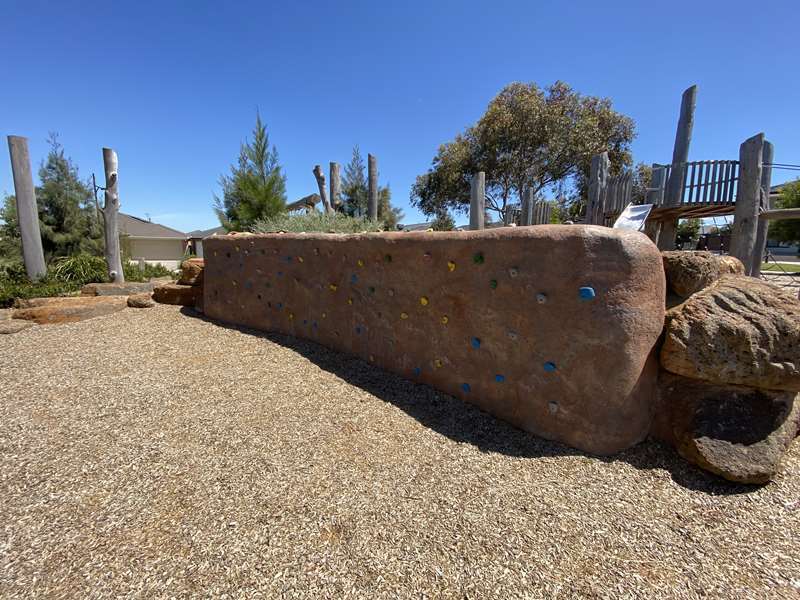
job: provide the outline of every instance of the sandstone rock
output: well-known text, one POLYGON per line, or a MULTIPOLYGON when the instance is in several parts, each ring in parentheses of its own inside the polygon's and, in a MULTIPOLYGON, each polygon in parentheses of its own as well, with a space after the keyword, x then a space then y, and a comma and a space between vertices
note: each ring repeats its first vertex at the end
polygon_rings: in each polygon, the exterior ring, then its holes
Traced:
POLYGON ((198 286, 191 286, 172 283, 156 286, 153 291, 153 299, 157 302, 167 304, 187 306, 193 307, 202 293, 202 288, 198 286))
POLYGON ((8 308, 10 309, 0 309, 0 321, 12 319, 12 309, 8 308))
POLYGON ((780 462, 786 450, 796 435, 800 424, 800 397, 793 392, 771 391, 739 386, 716 385, 663 372, 660 381, 660 400, 654 422, 653 435, 674 445, 681 456, 704 469, 731 481, 752 484, 767 483, 778 472, 780 462))
POLYGON ((114 283, 93 283, 85 285, 81 289, 81 296, 127 296, 138 293, 151 292, 155 285, 151 282, 127 282, 122 284, 114 283))
POLYGON ((737 258, 729 256, 721 256, 705 251, 690 252, 684 251, 664 251, 662 255, 668 288, 679 296, 685 298, 707 287, 724 275, 729 274, 745 275, 744 266, 737 258))
POLYGON ((152 298, 152 294, 149 292, 137 294, 130 295, 127 299, 127 306, 133 308, 149 308, 155 306, 155 302, 152 298))
POLYGON ((726 276, 708 288, 694 295, 685 302, 667 313, 664 342, 660 356, 662 366, 668 371, 688 377, 724 384, 735 384, 775 390, 800 391, 800 302, 789 293, 771 284, 749 277, 726 276))
POLYGON ((370 363, 451 394, 525 430, 597 454, 615 453, 642 440, 649 430, 658 368, 654 349, 663 329, 665 285, 661 254, 644 234, 594 226, 545 225, 463 232, 394 232, 341 235, 320 233, 209 237, 204 240, 205 267, 203 289, 205 316, 230 323, 306 338, 334 349, 360 356, 370 363))
POLYGON ((13 314, 14 319, 23 319, 33 321, 39 324, 57 324, 74 322, 109 314, 122 310, 126 304, 126 298, 119 296, 98 296, 93 297, 37 298, 17 301, 13 314))
POLYGON ((33 321, 11 318, 9 319, 4 319, 0 320, 0 334, 13 334, 36 325, 33 321))
POLYGON ((202 285, 203 272, 204 268, 204 258, 192 258, 183 262, 181 266, 181 276, 177 283, 184 285, 202 285))

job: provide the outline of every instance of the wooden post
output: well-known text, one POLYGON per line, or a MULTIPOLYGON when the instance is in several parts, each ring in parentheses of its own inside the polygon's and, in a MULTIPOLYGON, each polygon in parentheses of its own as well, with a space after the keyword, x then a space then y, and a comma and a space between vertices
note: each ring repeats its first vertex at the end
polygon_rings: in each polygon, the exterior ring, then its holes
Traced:
POLYGON ((333 214, 333 209, 329 200, 326 185, 325 177, 320 165, 315 165, 313 172, 315 176, 324 210, 326 214, 333 214))
MULTIPOLYGON (((772 164, 774 157, 774 145, 770 142, 765 140, 763 145, 762 160, 764 165, 762 169, 761 182, 761 209, 767 211, 771 209, 770 195, 772 164)), ((769 223, 766 219, 759 219, 757 229, 756 240, 750 268, 750 275, 754 277, 760 277, 761 273, 761 267, 766 248, 769 223)))
POLYGON ((341 190, 340 167, 338 163, 334 162, 330 162, 330 203, 335 210, 341 203, 341 190))
POLYGON ((118 222, 118 216, 120 207, 118 189, 118 160, 116 152, 109 148, 103 148, 103 156, 106 187, 105 185, 104 206, 101 212, 104 220, 105 240, 105 254, 110 282, 116 283, 124 283, 125 279, 121 259, 121 255, 118 222))
POLYGON ((610 162, 607 151, 592 157, 588 194, 588 199, 585 220, 587 224, 602 224, 604 199, 608 178, 608 174, 610 167, 610 162))
POLYGON ((8 141, 14 185, 18 225, 21 237, 23 258, 28 278, 33 282, 47 275, 41 240, 37 205, 27 142, 27 138, 18 136, 8 136, 8 141))
POLYGON ((470 230, 480 230, 484 229, 485 200, 485 172, 481 171, 474 175, 471 182, 470 211, 470 230))
POLYGON ((376 157, 371 154, 368 154, 368 219, 371 221, 377 221, 378 215, 378 178, 377 161, 376 157))
MULTIPOLYGON (((698 86, 694 85, 683 92, 673 152, 672 165, 664 199, 664 206, 675 207, 681 205, 684 178, 692 134, 698 86)), ((658 240, 658 247, 662 250, 673 250, 677 231, 678 219, 670 219, 663 222, 658 240)))
POLYGON ((731 239, 730 254, 740 259, 745 266, 745 272, 749 274, 752 263, 758 227, 761 195, 762 165, 764 142, 764 134, 760 133, 741 143, 739 159, 740 167, 735 206, 735 213, 731 239))
MULTIPOLYGON (((666 169, 657 163, 653 163, 651 167, 651 180, 645 195, 645 202, 651 204, 655 207, 662 204, 666 169)), ((658 243, 660 224, 657 220, 648 219, 646 223, 644 232, 654 243, 658 243)))
POLYGON ((521 224, 527 226, 533 225, 534 194, 532 189, 528 188, 525 192, 523 200, 521 224))

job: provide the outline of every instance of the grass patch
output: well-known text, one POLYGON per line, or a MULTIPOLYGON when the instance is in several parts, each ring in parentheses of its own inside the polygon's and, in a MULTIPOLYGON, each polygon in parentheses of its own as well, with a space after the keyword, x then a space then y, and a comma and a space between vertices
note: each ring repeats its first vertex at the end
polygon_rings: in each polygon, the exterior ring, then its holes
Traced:
POLYGON ((796 273, 800 272, 800 263, 781 263, 780 265, 773 263, 763 263, 761 268, 762 272, 764 271, 777 272, 783 272, 796 273))

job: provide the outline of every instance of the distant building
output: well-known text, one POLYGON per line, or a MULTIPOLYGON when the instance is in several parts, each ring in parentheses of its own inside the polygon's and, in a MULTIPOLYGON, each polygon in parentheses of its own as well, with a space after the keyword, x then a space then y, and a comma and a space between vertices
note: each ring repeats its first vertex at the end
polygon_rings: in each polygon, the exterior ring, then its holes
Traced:
POLYGON ((141 260, 153 264, 160 263, 169 269, 177 269, 185 252, 187 239, 187 235, 183 232, 124 213, 119 213, 119 228, 124 250, 130 254, 130 259, 136 262, 141 260))

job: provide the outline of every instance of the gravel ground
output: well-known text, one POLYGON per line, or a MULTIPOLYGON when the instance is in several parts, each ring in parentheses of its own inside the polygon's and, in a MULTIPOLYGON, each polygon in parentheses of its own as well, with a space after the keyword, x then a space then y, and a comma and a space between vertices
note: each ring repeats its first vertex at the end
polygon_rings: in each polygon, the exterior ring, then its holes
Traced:
POLYGON ((599 459, 529 436, 453 399, 311 344, 219 326, 162 305, 67 325, 43 326, 0 338, 0 516, 0 595, 4 597, 294 597, 702 597, 799 597, 800 586, 800 443, 794 443, 778 481, 761 488, 734 487, 695 470, 662 446, 648 442, 612 459, 599 459))

